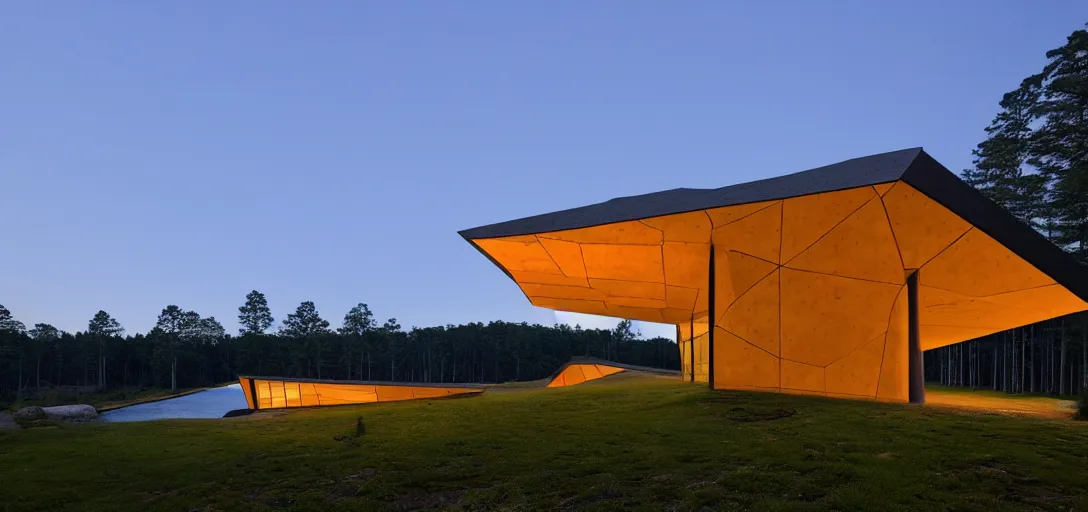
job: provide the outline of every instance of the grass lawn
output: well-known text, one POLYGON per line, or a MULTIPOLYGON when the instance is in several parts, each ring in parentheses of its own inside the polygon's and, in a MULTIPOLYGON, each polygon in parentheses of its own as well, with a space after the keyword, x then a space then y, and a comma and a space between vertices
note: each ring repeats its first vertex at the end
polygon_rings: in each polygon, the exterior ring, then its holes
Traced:
POLYGON ((709 391, 703 387, 660 378, 621 376, 573 387, 490 393, 479 397, 291 411, 220 420, 184 420, 119 424, 66 424, 59 427, 0 432, 0 510, 415 510, 419 509, 512 510, 698 510, 702 509, 803 510, 949 510, 1088 509, 1088 423, 1062 419, 988 414, 938 407, 921 407, 788 395, 709 391), (355 438, 357 417, 364 417, 365 434, 355 438))

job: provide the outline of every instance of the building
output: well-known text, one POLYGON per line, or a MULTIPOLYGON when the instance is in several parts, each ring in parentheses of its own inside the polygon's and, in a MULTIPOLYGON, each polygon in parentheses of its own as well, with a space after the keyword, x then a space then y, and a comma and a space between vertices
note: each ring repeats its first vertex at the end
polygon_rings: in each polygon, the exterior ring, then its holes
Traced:
POLYGON ((709 383, 713 389, 748 389, 913 402, 924 402, 921 351, 1088 309, 1088 272, 1068 255, 973 189, 919 148, 860 158, 780 177, 716 189, 678 189, 632 197, 461 231, 461 235, 511 278, 533 305, 550 309, 676 324, 685 380, 709 383))

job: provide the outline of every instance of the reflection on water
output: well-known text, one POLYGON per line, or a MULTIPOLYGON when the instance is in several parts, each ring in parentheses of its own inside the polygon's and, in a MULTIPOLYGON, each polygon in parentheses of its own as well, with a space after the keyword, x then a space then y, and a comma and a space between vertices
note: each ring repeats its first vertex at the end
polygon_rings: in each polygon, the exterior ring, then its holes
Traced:
POLYGON ((103 413, 100 417, 103 421, 114 422, 140 421, 181 418, 220 418, 231 410, 248 408, 239 383, 207 390, 184 396, 155 402, 130 406, 103 413))

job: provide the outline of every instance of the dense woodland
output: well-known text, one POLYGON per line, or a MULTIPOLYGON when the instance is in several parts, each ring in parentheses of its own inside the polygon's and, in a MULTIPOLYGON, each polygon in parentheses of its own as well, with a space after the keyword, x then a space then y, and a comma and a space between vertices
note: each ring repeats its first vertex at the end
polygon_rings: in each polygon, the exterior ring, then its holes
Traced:
MULTIPOLYGON (((1039 73, 1026 78, 1017 88, 1003 96, 998 113, 986 131, 988 137, 974 149, 974 167, 963 172, 962 178, 1083 263, 1088 265, 1088 31, 1078 30, 1069 36, 1065 45, 1047 52, 1045 65, 1039 73)), ((924 361, 928 379, 950 385, 979 387, 1016 392, 1074 393, 1088 388, 1088 314, 1082 313, 1019 328, 928 352, 924 361)))
MULTIPOLYGON (((611 331, 495 322, 404 330, 393 318, 379 326, 365 303, 346 313, 339 328, 333 329, 311 302, 304 302, 283 320, 277 333, 268 332, 274 321, 263 294, 253 290, 239 309, 240 334, 230 336, 216 319, 171 305, 164 308, 151 332, 126 336, 123 327, 104 310, 93 316, 86 331, 70 334, 45 323, 26 327, 0 305, 0 397, 8 399, 46 387, 63 386, 97 389, 135 386, 196 387, 232 380, 239 374, 295 376, 316 378, 440 382, 498 382, 545 378, 573 356, 586 355, 639 365, 679 368, 679 355, 673 339, 639 340, 626 320, 611 331)), ((973 167, 964 171, 962 178, 1083 263, 1088 264, 1088 31, 1078 30, 1059 48, 1047 52, 1044 68, 1001 98, 1000 109, 976 150, 973 167)), ((1077 393, 1088 389, 1088 312, 1026 326, 925 353, 926 379, 949 385, 988 388, 1010 392, 1077 393)))
POLYGON ((150 333, 125 336, 123 327, 105 311, 98 312, 89 322, 87 330, 71 334, 47 324, 37 324, 28 329, 0 305, 0 388, 7 400, 55 386, 72 386, 87 390, 137 386, 144 387, 185 388, 206 386, 235 379, 237 375, 268 375, 336 379, 430 382, 502 382, 545 378, 574 356, 593 356, 632 364, 680 369, 676 342, 664 338, 640 339, 629 321, 621 321, 614 330, 584 329, 562 325, 551 327, 501 322, 404 330, 393 318, 379 325, 366 304, 359 304, 344 316, 339 328, 333 329, 311 302, 304 302, 283 320, 277 332, 269 332, 274 320, 264 294, 253 290, 239 309, 240 333, 230 336, 216 319, 170 305, 163 309, 150 333))

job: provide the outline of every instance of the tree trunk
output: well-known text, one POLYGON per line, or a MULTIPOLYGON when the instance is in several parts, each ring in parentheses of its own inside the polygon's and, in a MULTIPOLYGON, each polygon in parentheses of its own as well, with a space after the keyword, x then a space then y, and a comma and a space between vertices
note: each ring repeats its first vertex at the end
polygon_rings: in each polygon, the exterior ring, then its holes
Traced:
POLYGON ((40 362, 41 358, 39 355, 36 360, 36 392, 39 397, 41 392, 40 377, 40 362))
POLYGON ((1036 391, 1036 358, 1034 334, 1034 325, 1029 330, 1030 355, 1029 380, 1030 378, 1029 391, 1033 393, 1036 391))
POLYGON ((17 377, 16 388, 16 401, 20 401, 22 394, 22 385, 23 355, 20 347, 20 352, 18 373, 17 377))
POLYGON ((1022 393, 1025 391, 1025 387, 1024 382, 1026 375, 1026 356, 1027 354, 1026 349, 1027 339, 1025 335, 1021 344, 1019 384, 1020 383, 1019 391, 1022 393))
POLYGON ((1059 370, 1060 376, 1059 391, 1059 395, 1065 394, 1065 389, 1066 387, 1064 370, 1066 362, 1066 352, 1067 348, 1065 328, 1064 319, 1062 319, 1060 329, 1060 357, 1059 370))
POLYGON ((1082 327, 1082 360, 1081 371, 1082 377, 1080 387, 1080 392, 1083 393, 1088 389, 1088 321, 1086 321, 1082 327))
POLYGON ((1047 366, 1047 392, 1050 394, 1055 394, 1057 384, 1054 379, 1054 366, 1055 362, 1054 351, 1053 336, 1047 336, 1047 358, 1046 362, 1047 366))
POLYGON ((1002 338, 1002 349, 1003 353, 1002 362, 1002 390, 1007 392, 1008 372, 1008 336, 1006 332, 1002 338))
POLYGON ((963 345, 962 343, 957 346, 957 385, 964 387, 963 372, 963 345))

